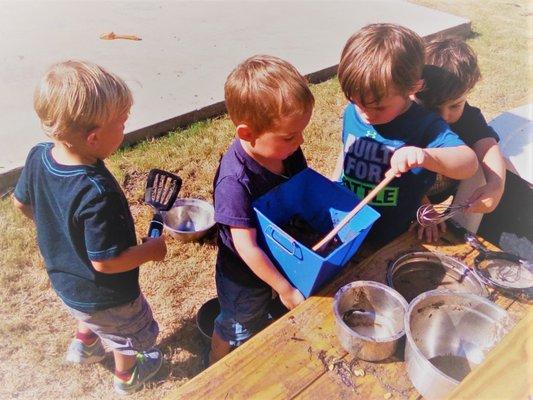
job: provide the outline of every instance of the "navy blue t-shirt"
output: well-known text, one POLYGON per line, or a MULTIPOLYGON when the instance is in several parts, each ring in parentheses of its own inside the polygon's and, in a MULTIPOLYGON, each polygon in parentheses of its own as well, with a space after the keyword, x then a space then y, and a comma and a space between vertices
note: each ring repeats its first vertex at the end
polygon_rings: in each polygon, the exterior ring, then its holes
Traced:
MULTIPOLYGON (((442 119, 434 113, 427 111, 417 104, 413 102, 408 110, 388 123, 377 125, 368 124, 362 120, 353 104, 347 106, 344 113, 342 138, 344 158, 343 163, 343 172, 340 178, 343 184, 356 193, 361 200, 384 178, 385 173, 390 167, 390 160, 395 150, 404 146, 414 146, 422 148, 449 147, 465 145, 442 119)), ((414 168, 395 179, 369 204, 381 214, 369 233, 369 241, 379 244, 387 243, 408 229, 409 224, 416 216, 416 211, 422 198, 435 180, 435 173, 422 168, 414 168)))
MULTIPOLYGON (((499 142, 499 137, 493 128, 488 125, 479 108, 473 107, 466 103, 462 114, 458 121, 450 125, 451 129, 471 148, 480 140, 487 138, 492 138, 499 142)), ((432 203, 440 203, 450 196, 456 194, 460 181, 438 175, 435 184, 428 192, 428 197, 432 203)))
POLYGON ((216 265, 217 271, 231 280, 246 287, 264 287, 268 286, 265 282, 258 278, 237 253, 231 236, 230 227, 251 228, 256 228, 257 224, 252 205, 253 201, 307 167, 306 160, 300 148, 284 161, 285 171, 283 175, 275 174, 262 166, 245 152, 239 140, 235 139, 222 158, 214 180, 214 198, 215 220, 218 224, 218 251, 216 265))
POLYGON ((17 200, 26 205, 31 205, 36 226, 38 244, 44 259, 45 265, 53 287, 61 299, 69 306, 80 311, 87 312, 109 308, 135 300, 140 294, 138 279, 138 268, 126 272, 114 274, 103 274, 93 268, 91 261, 100 261, 116 257, 124 250, 137 244, 133 220, 125 197, 119 185, 100 159, 93 165, 68 166, 59 164, 52 158, 53 143, 43 143, 34 147, 30 152, 14 193, 17 200))
POLYGON ((478 141, 485 138, 492 138, 499 142, 499 137, 492 127, 489 126, 486 121, 479 108, 473 107, 466 102, 463 113, 457 122, 450 124, 451 129, 471 148, 478 141))

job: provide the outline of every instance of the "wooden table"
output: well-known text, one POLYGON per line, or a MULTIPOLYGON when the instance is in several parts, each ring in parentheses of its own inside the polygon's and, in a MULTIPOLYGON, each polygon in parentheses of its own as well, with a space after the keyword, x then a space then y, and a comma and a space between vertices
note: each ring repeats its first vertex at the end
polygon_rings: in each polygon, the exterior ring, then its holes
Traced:
MULTIPOLYGON (((422 244, 410 233, 406 233, 387 246, 372 254, 363 247, 355 258, 338 277, 318 293, 278 320, 221 360, 169 394, 168 399, 351 399, 420 399, 421 397, 410 383, 401 353, 383 363, 371 363, 356 359, 342 348, 336 336, 334 316, 332 310, 333 296, 342 285, 355 280, 367 279, 385 283, 385 274, 388 263, 403 253, 414 251, 436 251, 462 259, 467 265, 472 265, 477 252, 448 233, 437 245, 422 244)), ((495 302, 510 313, 516 322, 521 320, 532 308, 530 303, 494 293, 495 302)), ((495 249, 490 243, 481 240, 487 247, 495 249)), ((527 356, 523 354, 523 359, 527 364, 527 356)), ((478 369, 484 369, 484 363, 478 369)))

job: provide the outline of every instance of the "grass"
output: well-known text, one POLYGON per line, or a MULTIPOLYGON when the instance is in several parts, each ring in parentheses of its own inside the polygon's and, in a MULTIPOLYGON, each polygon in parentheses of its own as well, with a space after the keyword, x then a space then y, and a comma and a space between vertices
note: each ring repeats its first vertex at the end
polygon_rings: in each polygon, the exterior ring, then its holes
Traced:
MULTIPOLYGON (((0 398, 42 399, 57 398, 115 398, 111 390, 112 360, 92 368, 63 365, 62 358, 75 326, 51 289, 36 243, 34 227, 14 210, 8 198, 0 201, 0 313, 0 381, 0 398)), ((131 398, 136 399, 160 398, 201 371, 201 355, 205 346, 196 330, 194 316, 199 307, 215 294, 213 274, 216 249, 213 236, 201 242, 184 244, 168 239, 168 258, 163 262, 146 264, 141 267, 141 286, 153 309, 161 330, 159 343, 167 361, 161 380, 131 398)), ((472 19, 474 35, 467 42, 476 50, 484 77, 471 95, 471 103, 482 108, 488 120, 504 111, 530 101, 529 95, 530 80, 528 64, 528 23, 531 17, 526 1, 495 2, 416 0, 421 4, 472 19)), ((182 198, 189 196, 211 200, 212 180, 220 157, 229 145, 234 133, 230 121, 224 116, 213 120, 201 122, 158 139, 150 140, 120 151, 105 162, 124 187, 135 219, 139 237, 145 234, 151 211, 142 202, 146 173, 150 168, 159 167, 175 172, 183 178, 182 198)), ((305 135, 306 141, 303 148, 311 167, 326 175, 332 172, 339 144, 342 110, 345 104, 336 78, 311 87, 317 101, 314 115, 305 135)))

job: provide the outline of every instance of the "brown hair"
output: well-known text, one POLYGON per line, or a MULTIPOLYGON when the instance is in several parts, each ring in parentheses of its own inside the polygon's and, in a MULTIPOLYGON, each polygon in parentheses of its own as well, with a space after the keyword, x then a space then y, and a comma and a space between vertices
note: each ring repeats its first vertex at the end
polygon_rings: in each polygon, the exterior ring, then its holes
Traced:
POLYGON ((355 98, 364 105, 368 98, 373 102, 378 102, 385 96, 394 92, 401 95, 406 95, 414 88, 421 77, 424 63, 424 47, 423 42, 419 35, 409 29, 395 24, 381 23, 365 26, 349 38, 343 50, 338 70, 338 77, 345 96, 352 102, 355 98))
POLYGON ((416 94, 426 108, 434 110, 439 106, 449 101, 457 99, 472 89, 482 76, 477 63, 477 58, 473 50, 464 41, 457 39, 438 39, 427 44, 426 49, 426 65, 423 72, 423 78, 425 82, 423 90, 416 94))
POLYGON ((34 93, 34 108, 41 121, 41 125, 45 133, 52 138, 60 141, 67 140, 71 135, 87 133, 91 130, 128 112, 133 102, 132 94, 123 80, 94 63, 83 61, 70 60, 58 63, 50 67, 41 80, 34 93))
POLYGON ((305 78, 289 63, 276 57, 265 55, 255 55, 240 63, 229 75, 225 84, 225 102, 230 117, 235 125, 246 123, 257 135, 278 124, 280 118, 296 114, 303 114, 314 107, 314 98, 308 86, 305 78))

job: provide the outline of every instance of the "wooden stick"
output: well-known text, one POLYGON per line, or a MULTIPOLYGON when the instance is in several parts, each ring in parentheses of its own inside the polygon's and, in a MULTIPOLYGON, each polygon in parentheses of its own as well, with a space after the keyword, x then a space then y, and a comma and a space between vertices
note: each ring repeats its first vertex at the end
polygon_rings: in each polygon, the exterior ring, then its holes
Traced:
POLYGON ((134 35, 127 35, 115 34, 114 32, 111 32, 100 35, 100 39, 109 40, 121 39, 138 41, 143 40, 139 37, 134 35))
POLYGON ((390 183, 396 176, 397 172, 390 169, 385 173, 385 178, 362 200, 358 203, 356 207, 345 216, 325 237, 313 246, 312 250, 316 252, 322 248, 333 239, 338 232, 362 209, 365 205, 374 199, 376 195, 390 183))

